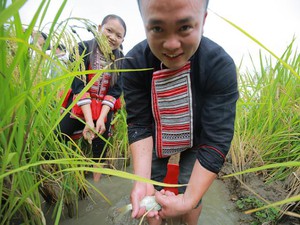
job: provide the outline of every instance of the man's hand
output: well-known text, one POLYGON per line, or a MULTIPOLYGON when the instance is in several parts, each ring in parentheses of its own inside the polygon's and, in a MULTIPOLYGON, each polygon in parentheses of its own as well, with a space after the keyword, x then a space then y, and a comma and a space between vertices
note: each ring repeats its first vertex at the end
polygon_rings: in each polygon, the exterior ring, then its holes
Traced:
POLYGON ((184 199, 184 195, 183 194, 175 195, 173 192, 162 190, 159 192, 155 192, 155 196, 157 203, 161 205, 162 209, 159 211, 158 215, 162 218, 177 217, 177 216, 185 214, 191 210, 192 210, 192 208, 191 204, 184 199))
MULTIPOLYGON (((154 195, 154 190, 155 192, 153 185, 145 183, 139 182, 135 182, 133 189, 131 193, 132 213, 132 218, 139 218, 145 214, 147 212, 146 211, 145 207, 140 208, 140 203, 141 201, 144 197, 154 195)), ((156 211, 152 211, 148 213, 147 216, 152 217, 158 216, 158 212, 156 211)))

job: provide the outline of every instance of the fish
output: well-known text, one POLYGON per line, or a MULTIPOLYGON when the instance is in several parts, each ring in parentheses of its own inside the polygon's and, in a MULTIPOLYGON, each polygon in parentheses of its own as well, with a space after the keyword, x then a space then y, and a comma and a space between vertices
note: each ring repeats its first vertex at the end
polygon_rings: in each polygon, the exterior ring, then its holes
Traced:
MULTIPOLYGON (((155 196, 146 196, 139 202, 140 207, 145 207, 145 208, 147 212, 153 210, 158 211, 162 208, 161 207, 157 202, 156 203, 155 196)), ((128 204, 123 207, 119 208, 118 211, 120 213, 119 217, 121 217, 125 214, 131 210, 132 210, 132 204, 128 204)))

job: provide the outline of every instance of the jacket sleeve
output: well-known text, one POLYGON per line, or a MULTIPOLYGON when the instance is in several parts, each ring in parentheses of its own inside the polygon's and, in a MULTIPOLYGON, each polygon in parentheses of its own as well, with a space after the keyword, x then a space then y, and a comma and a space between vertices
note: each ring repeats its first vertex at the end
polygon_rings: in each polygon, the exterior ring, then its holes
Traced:
MULTIPOLYGON (((129 143, 131 144, 137 141, 148 137, 152 135, 152 119, 151 96, 151 80, 152 70, 148 71, 139 71, 123 72, 121 76, 122 80, 125 103, 127 114, 128 135, 129 143)), ((144 52, 144 47, 140 45, 127 54, 125 59, 122 64, 122 69, 136 69, 147 68, 145 61, 144 52)))
POLYGON ((198 150, 197 158, 202 166, 212 172, 217 173, 221 170, 230 147, 234 132, 234 127, 236 112, 236 103, 239 97, 237 81, 236 68, 232 59, 222 50, 214 52, 217 55, 209 57, 209 63, 206 62, 202 67, 207 75, 202 82, 205 86, 203 88, 203 103, 200 121, 202 129, 201 130, 200 145, 197 146, 198 150))
MULTIPOLYGON (((75 76, 73 80, 71 88, 72 88, 73 94, 77 95, 78 94, 82 91, 85 86, 85 84, 82 77, 85 76, 86 78, 86 75, 81 75, 83 76, 75 76)), ((83 53, 84 55, 83 54, 84 68, 85 71, 88 67, 89 60, 88 53, 88 46, 85 42, 78 44, 78 53, 81 58, 83 53)), ((73 55, 71 55, 70 61, 73 62, 75 61, 77 57, 74 55, 75 53, 76 55, 75 50, 73 55)))
MULTIPOLYGON (((73 95, 73 99, 75 99, 79 93, 83 90, 86 84, 88 75, 83 74, 85 75, 76 76, 74 77, 71 87, 73 95)), ((83 67, 82 69, 86 70, 88 69, 89 61, 89 41, 83 41, 78 44, 78 52, 79 56, 83 58, 84 69, 83 67)), ((83 94, 83 95, 79 100, 77 103, 78 106, 86 105, 91 103, 91 98, 89 93, 87 92, 83 94)), ((72 62, 78 58, 78 56, 74 55, 72 55, 70 59, 71 63, 72 62)), ((74 50, 74 54, 76 54, 74 50)))
MULTIPOLYGON (((103 104, 107 105, 112 109, 110 110, 115 110, 115 105, 117 101, 118 97, 119 99, 122 93, 122 85, 121 76, 119 72, 114 72, 113 76, 116 76, 116 79, 115 84, 109 87, 108 91, 102 103, 103 104)), ((112 69, 116 70, 121 69, 121 62, 123 57, 124 57, 123 53, 119 50, 114 50, 113 52, 117 60, 113 65, 111 69, 112 69)))
POLYGON ((107 105, 112 109, 110 110, 115 110, 115 105, 118 98, 120 98, 121 94, 122 94, 121 79, 120 75, 118 74, 116 74, 117 78, 116 83, 112 86, 110 86, 107 93, 104 97, 102 104, 107 105))

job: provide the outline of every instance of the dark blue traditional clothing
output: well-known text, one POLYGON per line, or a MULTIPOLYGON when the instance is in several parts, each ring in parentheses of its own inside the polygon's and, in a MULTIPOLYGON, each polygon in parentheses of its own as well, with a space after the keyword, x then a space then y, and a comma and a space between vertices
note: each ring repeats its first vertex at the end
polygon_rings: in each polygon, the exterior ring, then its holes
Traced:
POLYGON ((126 56, 122 68, 129 69, 151 68, 147 71, 127 72, 122 74, 124 96, 126 105, 129 142, 131 143, 152 136, 154 140, 154 146, 157 157, 165 157, 184 150, 188 154, 189 149, 197 149, 196 157, 200 164, 208 170, 216 173, 220 171, 230 147, 231 142, 233 137, 236 105, 239 96, 238 91, 236 68, 232 59, 218 44, 203 36, 199 48, 184 67, 177 70, 170 70, 162 67, 161 63, 152 53, 146 40, 135 46, 126 56))

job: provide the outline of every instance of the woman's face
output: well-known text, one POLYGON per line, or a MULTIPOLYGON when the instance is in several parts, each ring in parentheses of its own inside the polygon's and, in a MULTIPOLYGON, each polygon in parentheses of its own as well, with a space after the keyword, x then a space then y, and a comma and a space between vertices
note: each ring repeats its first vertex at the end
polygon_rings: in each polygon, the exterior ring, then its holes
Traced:
POLYGON ((110 47, 114 50, 120 47, 120 46, 124 40, 125 30, 121 23, 120 23, 118 19, 109 19, 105 24, 100 27, 100 30, 108 39, 110 47))
POLYGON ((181 67, 186 64, 186 63, 198 48, 201 40, 206 14, 204 3, 206 1, 192 0, 171 0, 173 1, 165 0, 143 0, 141 3, 141 13, 145 28, 147 39, 152 52, 164 65, 171 69, 176 69, 181 67))

